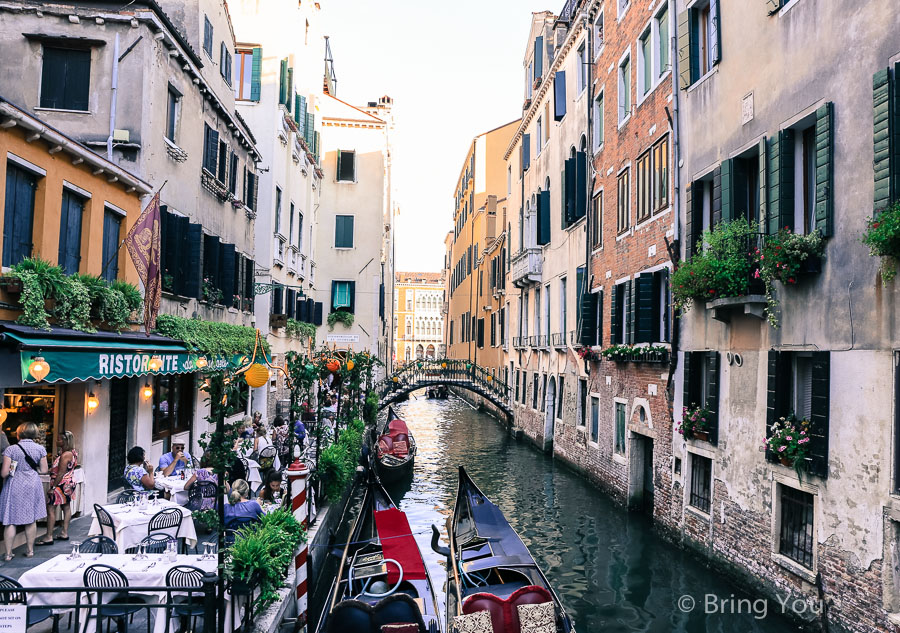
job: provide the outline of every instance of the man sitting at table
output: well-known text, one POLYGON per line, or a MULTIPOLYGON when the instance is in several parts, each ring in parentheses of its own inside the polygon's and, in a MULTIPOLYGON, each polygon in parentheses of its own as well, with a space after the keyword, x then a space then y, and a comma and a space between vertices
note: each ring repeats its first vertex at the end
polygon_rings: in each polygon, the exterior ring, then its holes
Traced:
POLYGON ((159 461, 159 467, 165 477, 175 474, 179 474, 186 468, 192 466, 193 462, 189 453, 184 452, 185 444, 181 442, 172 443, 171 451, 162 455, 159 461))

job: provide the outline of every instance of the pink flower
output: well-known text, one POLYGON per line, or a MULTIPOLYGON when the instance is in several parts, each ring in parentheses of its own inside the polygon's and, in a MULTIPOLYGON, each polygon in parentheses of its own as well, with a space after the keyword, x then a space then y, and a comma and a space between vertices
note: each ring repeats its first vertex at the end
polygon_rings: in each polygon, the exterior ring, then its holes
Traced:
POLYGON ((754 272, 754 278, 759 279, 760 277, 760 273, 759 269, 756 269, 754 272))
POLYGON ((787 437, 786 435, 786 439, 787 441, 791 441, 793 440, 793 436, 788 435, 787 437))
POLYGON ((706 422, 706 418, 701 418, 702 423, 703 422, 706 422))
POLYGON ((786 450, 786 446, 782 446, 778 448, 778 452, 784 452, 782 451, 786 450))
POLYGON ((798 442, 798 444, 804 444, 810 441, 808 437, 803 437, 805 438, 801 438, 798 442))

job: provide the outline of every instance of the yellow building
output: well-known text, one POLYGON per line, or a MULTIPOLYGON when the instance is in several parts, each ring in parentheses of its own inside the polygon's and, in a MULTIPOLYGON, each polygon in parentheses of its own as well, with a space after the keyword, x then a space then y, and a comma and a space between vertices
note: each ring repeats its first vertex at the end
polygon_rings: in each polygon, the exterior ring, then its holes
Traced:
POLYGON ((504 277, 509 263, 505 239, 506 227, 506 201, 511 181, 503 155, 519 124, 517 120, 475 137, 470 145, 457 182, 454 198, 454 229, 448 237, 448 326, 447 331, 448 357, 470 360, 493 371, 495 375, 502 375, 507 318, 504 297, 504 277))
POLYGON ((396 272, 395 276, 394 295, 394 329, 394 363, 401 365, 414 359, 429 358, 440 358, 444 356, 444 319, 442 311, 445 298, 443 277, 441 273, 431 272, 396 272))

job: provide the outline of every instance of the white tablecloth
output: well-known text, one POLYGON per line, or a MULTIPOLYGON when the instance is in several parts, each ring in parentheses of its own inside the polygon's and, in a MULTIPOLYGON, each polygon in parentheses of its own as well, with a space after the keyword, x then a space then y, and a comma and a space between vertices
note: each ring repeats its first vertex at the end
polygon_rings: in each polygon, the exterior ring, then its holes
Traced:
POLYGON ((179 505, 186 505, 188 501, 189 491, 185 491, 184 487, 189 478, 181 479, 180 475, 177 476, 173 475, 168 477, 155 477, 156 488, 168 492, 175 503, 179 505))
MULTIPOLYGON (((190 510, 171 501, 160 499, 155 506, 148 504, 146 508, 142 510, 138 507, 130 507, 123 504, 113 504, 102 507, 111 514, 116 530, 115 540, 121 553, 130 548, 138 545, 142 539, 148 536, 148 524, 153 516, 164 509, 170 507, 177 508, 181 511, 183 516, 181 525, 176 534, 174 528, 161 531, 183 539, 189 547, 195 547, 197 540, 197 536, 190 510)), ((90 536, 102 534, 98 520, 94 514, 89 532, 90 536)))
MULTIPOLYGON (((262 483, 261 472, 260 473, 261 468, 258 462, 243 455, 242 456, 246 459, 249 466, 249 471, 247 474, 247 480, 251 485, 254 490, 262 483)), ((273 463, 273 468, 276 470, 280 470, 280 459, 276 456, 273 463)))
MULTIPOLYGON (((105 555, 83 554, 80 560, 68 561, 65 554, 61 554, 27 571, 18 580, 25 588, 64 587, 84 587, 83 576, 86 568, 95 564, 107 565, 120 570, 127 578, 130 585, 144 587, 164 587, 166 575, 171 567, 178 565, 188 565, 216 574, 217 560, 201 560, 199 556, 180 555, 174 563, 163 560, 164 555, 148 555, 146 560, 134 561, 132 555, 105 555)), ((75 593, 28 593, 28 606, 49 606, 76 603, 75 593)), ((149 609, 151 616, 154 620, 154 633, 165 633, 165 609, 149 609)), ((151 593, 140 593, 150 597, 152 602, 158 602, 165 599, 165 592, 151 593)), ((226 595, 226 631, 231 631, 229 596, 226 595)), ((80 625, 84 627, 86 611, 82 611, 80 625)), ((173 621, 177 627, 177 617, 173 621)))

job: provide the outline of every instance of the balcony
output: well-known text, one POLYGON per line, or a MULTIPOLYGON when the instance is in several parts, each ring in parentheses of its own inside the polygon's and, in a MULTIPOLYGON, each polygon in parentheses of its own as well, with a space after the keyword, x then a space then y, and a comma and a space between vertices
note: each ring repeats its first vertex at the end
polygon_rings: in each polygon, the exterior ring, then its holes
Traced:
POLYGON ((529 346, 528 341, 528 337, 523 337, 513 337, 513 347, 518 349, 524 348, 529 346))
POLYGON ((288 249, 288 255, 287 268, 289 274, 297 274, 298 270, 298 266, 299 254, 294 246, 290 246, 288 249))
POLYGON ((285 260, 285 245, 284 238, 277 235, 274 238, 273 262, 277 265, 284 266, 285 260))
POLYGON ((518 287, 523 287, 541 282, 543 257, 540 247, 530 247, 520 251, 514 255, 511 261, 511 277, 512 283, 518 287))
POLYGON ((576 13, 583 0, 566 0, 565 4, 558 17, 556 22, 561 22, 568 26, 576 15, 576 13))
POLYGON ((544 349, 549 348, 549 336, 545 334, 543 335, 538 335, 534 337, 535 341, 535 346, 544 349))
POLYGON ((551 335, 551 342, 553 347, 557 349, 564 348, 566 347, 566 332, 558 332, 551 335))

